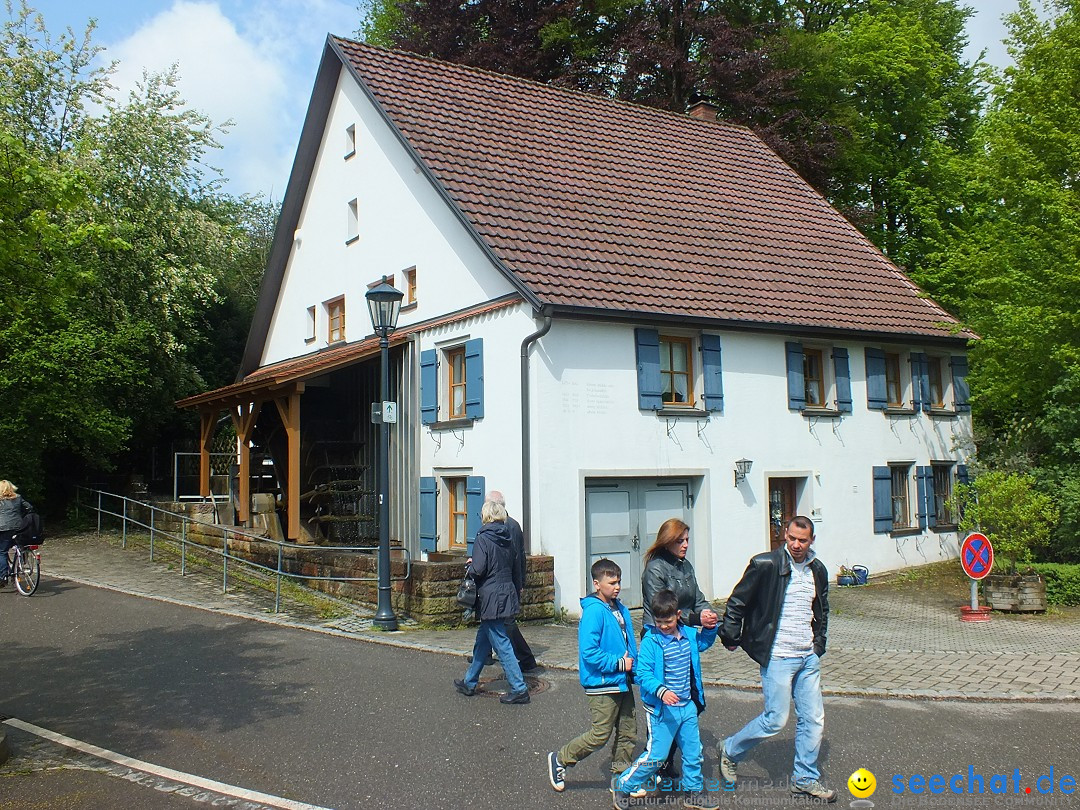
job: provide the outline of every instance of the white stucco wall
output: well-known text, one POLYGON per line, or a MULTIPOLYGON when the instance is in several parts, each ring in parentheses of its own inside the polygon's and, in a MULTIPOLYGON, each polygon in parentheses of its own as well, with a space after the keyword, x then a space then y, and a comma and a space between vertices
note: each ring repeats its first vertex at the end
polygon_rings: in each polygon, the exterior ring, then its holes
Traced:
MULTIPOLYGON (((873 532, 872 466, 904 461, 917 465, 958 458, 958 440, 971 433, 968 417, 890 416, 866 408, 864 343, 836 341, 849 350, 853 412, 840 418, 810 418, 788 409, 784 336, 720 331, 723 354, 724 411, 709 418, 674 420, 639 410, 633 326, 558 320, 533 355, 534 392, 534 472, 532 538, 534 550, 554 554, 558 603, 573 613, 586 582, 584 481, 588 477, 702 476, 702 488, 694 505, 691 555, 707 598, 726 597, 752 555, 768 549, 768 478, 794 473, 808 476, 797 510, 815 519, 818 553, 833 574, 839 565, 865 565, 874 573, 956 556, 956 533, 938 534, 932 530, 897 538, 873 532), (746 457, 754 462, 748 480, 736 489, 733 480, 734 461, 746 457)), ((916 344, 895 344, 903 352, 922 349, 916 344)), ((655 538, 642 538, 643 547, 655 538)))
MULTIPOLYGON (((510 514, 520 519, 522 512, 521 485, 521 427, 519 358, 521 338, 537 330, 528 305, 521 304, 421 332, 417 351, 457 346, 472 338, 484 338, 484 416, 463 427, 421 426, 419 469, 422 476, 453 477, 471 475, 484 477, 487 490, 498 489, 504 493, 510 514)), ((440 392, 445 392, 446 369, 440 364, 438 371, 440 392)), ((440 533, 444 534, 445 504, 440 499, 440 533)), ((444 409, 438 418, 446 419, 444 409)))
POLYGON ((325 303, 343 294, 346 299, 346 339, 352 342, 373 332, 364 296, 370 284, 385 275, 395 276, 395 286, 405 291, 404 270, 417 267, 417 305, 400 313, 399 328, 512 292, 510 283, 493 265, 403 147, 353 79, 343 70, 329 115, 261 361, 262 366, 327 347, 325 303), (359 239, 346 245, 349 201, 357 199, 359 239), (316 306, 317 338, 312 342, 305 341, 308 331, 307 307, 316 306), (346 159, 346 129, 355 125, 356 154, 346 159))

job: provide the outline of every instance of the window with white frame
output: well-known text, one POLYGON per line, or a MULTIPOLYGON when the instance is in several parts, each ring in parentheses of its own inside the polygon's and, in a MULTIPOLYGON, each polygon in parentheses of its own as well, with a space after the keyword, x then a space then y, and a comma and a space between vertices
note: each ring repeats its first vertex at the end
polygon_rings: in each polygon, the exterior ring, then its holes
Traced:
POLYGON ((484 417, 484 342, 481 337, 421 351, 420 358, 420 379, 421 423, 426 425, 480 419, 484 417))
POLYGON ((316 306, 313 305, 306 308, 306 327, 305 342, 313 342, 316 338, 317 321, 316 314, 316 306))
POLYGON ((830 346, 789 341, 785 345, 789 408, 809 414, 838 415, 852 411, 849 359, 848 348, 839 346, 830 346))
POLYGON ((327 343, 333 343, 340 342, 345 340, 345 297, 341 296, 326 303, 325 307, 327 315, 327 343))
POLYGON ((466 489, 467 479, 463 477, 443 478, 447 493, 447 507, 448 547, 452 550, 467 548, 468 533, 467 529, 468 515, 466 489))
POLYGON ((889 467, 891 478, 892 530, 901 530, 915 527, 914 512, 912 508, 913 500, 911 496, 911 464, 891 464, 889 467))
POLYGON ((347 209, 347 231, 346 244, 351 244, 359 239, 358 212, 358 199, 354 199, 348 202, 347 209))
POLYGON ((345 131, 345 159, 348 159, 354 156, 356 152, 356 128, 355 124, 350 124, 345 131))
POLYGON ((720 336, 707 333, 663 333, 653 328, 638 328, 634 330, 637 373, 639 409, 663 412, 667 409, 703 416, 723 412, 723 392, 720 336))
POLYGON ((467 470, 449 470, 439 474, 419 477, 419 536, 421 550, 425 552, 444 551, 471 553, 471 545, 481 524, 481 511, 486 493, 486 482, 483 476, 469 475, 467 470))
POLYGON ((660 335, 660 355, 661 397, 665 406, 694 406, 694 366, 692 356, 692 343, 691 338, 660 335))
POLYGON ((954 479, 954 464, 950 462, 933 462, 931 466, 932 470, 932 495, 933 499, 931 516, 934 527, 951 527, 956 525, 956 520, 950 508, 949 501, 952 495, 954 479))

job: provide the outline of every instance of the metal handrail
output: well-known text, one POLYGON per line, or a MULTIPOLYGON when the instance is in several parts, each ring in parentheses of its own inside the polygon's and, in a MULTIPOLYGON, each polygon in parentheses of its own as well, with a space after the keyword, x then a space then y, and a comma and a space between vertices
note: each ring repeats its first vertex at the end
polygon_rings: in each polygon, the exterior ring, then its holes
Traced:
MULTIPOLYGON (((335 546, 313 546, 278 540, 233 527, 196 521, 184 514, 163 509, 145 501, 78 485, 75 500, 76 516, 80 505, 97 513, 97 533, 101 533, 103 515, 121 519, 121 540, 123 549, 127 546, 128 523, 149 530, 150 544, 150 561, 154 560, 155 534, 181 547, 181 577, 186 575, 187 545, 195 545, 200 551, 222 555, 223 592, 228 592, 228 560, 275 575, 276 579, 275 613, 280 611, 282 577, 300 580, 343 582, 378 582, 378 576, 364 577, 325 576, 293 573, 282 570, 285 549, 297 549, 305 552, 352 553, 374 554, 378 549, 371 547, 335 546), (228 548, 230 536, 277 545, 277 567, 273 568, 231 553, 228 548), (223 548, 219 549, 189 540, 187 528, 189 523, 218 527, 222 532, 223 548), (180 536, 155 526, 155 514, 160 512, 179 520, 181 525, 180 536), (150 523, 144 523, 129 514, 128 503, 150 510, 150 523), (103 498, 120 499, 121 512, 111 511, 103 506, 103 498), (81 498, 84 493, 96 497, 96 501, 84 503, 81 498)), ((412 556, 407 549, 402 548, 406 569, 403 576, 390 578, 395 582, 407 580, 411 575, 412 556)))

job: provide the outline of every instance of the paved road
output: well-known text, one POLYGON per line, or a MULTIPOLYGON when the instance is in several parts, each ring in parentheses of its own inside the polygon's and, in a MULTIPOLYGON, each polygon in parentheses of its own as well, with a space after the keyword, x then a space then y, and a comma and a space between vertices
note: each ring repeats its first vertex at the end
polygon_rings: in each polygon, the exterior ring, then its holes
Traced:
MULTIPOLYGON (((869 587, 832 589, 828 653, 823 661, 823 680, 827 694, 931 699, 1080 700, 1080 609, 1064 609, 1051 616, 997 615, 987 624, 965 624, 958 620, 958 602, 932 590, 869 587)), ((475 630, 427 630, 405 626, 404 632, 388 634, 372 629, 369 616, 350 611, 329 619, 309 603, 290 602, 283 614, 271 614, 272 594, 251 591, 222 594, 220 570, 181 578, 177 564, 149 563, 145 544, 121 551, 115 537, 84 535, 53 540, 46 545, 45 571, 79 581, 236 614, 422 650, 434 650, 463 655, 471 651, 475 630)), ((571 625, 530 626, 525 632, 541 662, 550 668, 575 669, 577 664, 576 628, 571 625)), ((754 691, 760 688, 757 666, 744 654, 719 652, 703 660, 703 673, 707 683, 754 691)))
MULTIPOLYGON (((490 697, 463 698, 450 685, 463 669, 460 657, 399 648, 252 621, 49 578, 30 600, 0 591, 0 608, 7 625, 0 713, 158 765, 277 796, 340 809, 394 806, 410 808, 599 808, 608 806, 606 759, 598 754, 571 772, 569 789, 559 797, 550 790, 543 772, 542 755, 583 728, 586 704, 573 672, 541 670, 531 705, 506 707, 490 697)), ((836 697, 827 700, 827 738, 823 754, 825 773, 839 786, 856 767, 869 767, 883 784, 874 798, 876 807, 916 807, 916 797, 887 793, 893 775, 979 773, 985 776, 1021 769, 1021 790, 1042 773, 1080 777, 1080 742, 1075 734, 1080 708, 1076 703, 980 704, 836 697)), ((114 777, 112 766, 8 730, 16 755, 0 772, 0 807, 199 807, 209 803, 205 793, 190 800, 152 777, 145 786, 114 777), (36 770, 63 762, 68 770, 36 770)), ((724 807, 791 806, 783 786, 790 764, 792 733, 790 727, 744 766, 740 791, 720 795, 724 807)), ((703 729, 710 777, 716 778, 715 751, 719 739, 756 713, 759 699, 752 693, 710 687, 703 729)), ((1006 796, 950 797, 941 807, 1004 807, 1006 796)), ((1071 801, 1059 793, 1039 799, 1044 807, 1071 801)), ((223 806, 254 807, 220 797, 223 806)))

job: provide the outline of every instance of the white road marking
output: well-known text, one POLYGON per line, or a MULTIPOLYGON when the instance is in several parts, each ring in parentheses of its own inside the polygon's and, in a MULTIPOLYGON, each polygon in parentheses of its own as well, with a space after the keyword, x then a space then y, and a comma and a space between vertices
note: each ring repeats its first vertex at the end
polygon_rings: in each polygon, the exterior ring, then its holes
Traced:
POLYGON ((12 727, 65 746, 135 770, 223 794, 285 810, 330 810, 332 809, 271 795, 239 787, 135 759, 46 729, 14 718, 8 718, 2 722, 12 727))

